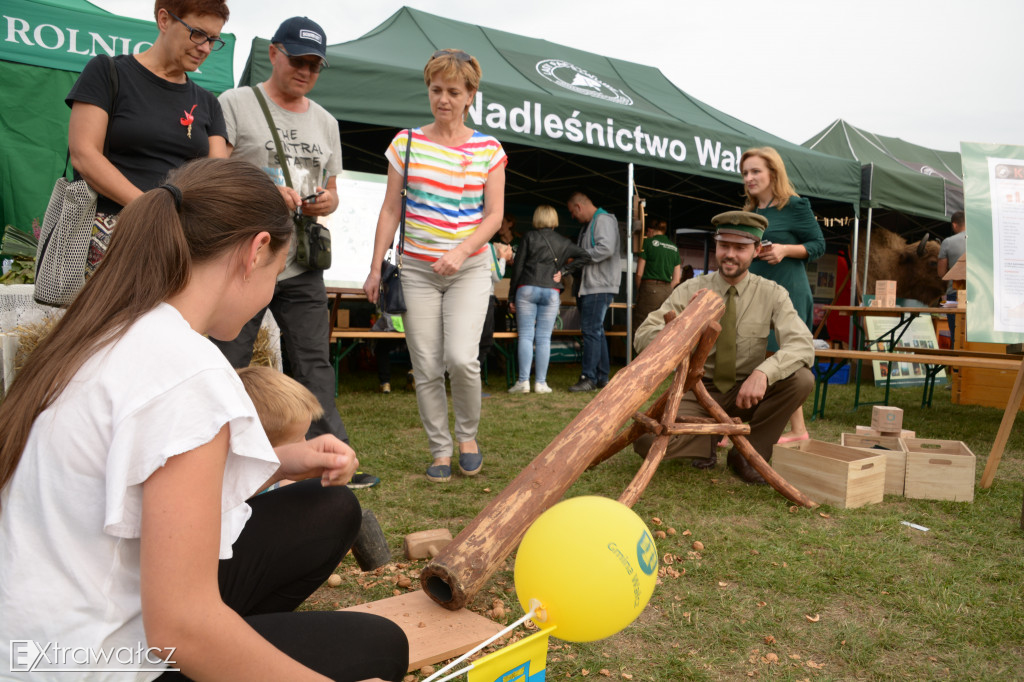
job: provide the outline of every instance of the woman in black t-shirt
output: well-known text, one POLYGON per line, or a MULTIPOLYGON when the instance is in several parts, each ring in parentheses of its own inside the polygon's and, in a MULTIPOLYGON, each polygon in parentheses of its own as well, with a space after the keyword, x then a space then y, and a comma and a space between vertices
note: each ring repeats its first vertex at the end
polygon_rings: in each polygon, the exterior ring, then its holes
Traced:
POLYGON ((119 210, 139 195, 159 185, 170 170, 198 157, 228 157, 227 134, 222 111, 215 96, 191 81, 186 74, 197 70, 209 54, 225 44, 218 38, 229 13, 225 3, 218 0, 167 0, 157 3, 155 14, 159 34, 150 48, 136 55, 123 55, 113 58, 117 79, 112 78, 110 58, 100 55, 89 62, 65 100, 70 108, 69 149, 76 176, 84 179, 99 195, 86 271, 88 276, 102 258, 119 210))

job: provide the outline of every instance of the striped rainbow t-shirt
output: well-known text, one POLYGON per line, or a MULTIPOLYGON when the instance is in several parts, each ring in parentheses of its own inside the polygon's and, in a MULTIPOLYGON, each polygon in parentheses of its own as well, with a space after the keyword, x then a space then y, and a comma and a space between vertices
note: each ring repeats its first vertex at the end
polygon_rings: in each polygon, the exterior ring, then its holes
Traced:
MULTIPOLYGON (((457 147, 449 147, 432 142, 418 128, 413 130, 410 152, 404 255, 432 263, 470 236, 482 221, 484 204, 484 187, 491 172, 507 163, 507 157, 498 140, 491 136, 475 131, 467 142, 457 147)), ((408 130, 403 130, 394 138, 384 155, 399 173, 403 173, 408 130)))

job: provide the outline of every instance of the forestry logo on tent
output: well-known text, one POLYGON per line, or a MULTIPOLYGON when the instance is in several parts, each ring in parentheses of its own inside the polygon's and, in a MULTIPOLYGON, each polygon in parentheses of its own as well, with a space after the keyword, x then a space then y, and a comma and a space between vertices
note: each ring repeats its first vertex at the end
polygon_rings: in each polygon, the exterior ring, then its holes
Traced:
POLYGON ((629 106, 633 106, 633 100, 623 91, 612 86, 585 70, 571 63, 557 59, 546 59, 537 63, 536 69, 539 74, 549 81, 576 93, 593 97, 629 106))

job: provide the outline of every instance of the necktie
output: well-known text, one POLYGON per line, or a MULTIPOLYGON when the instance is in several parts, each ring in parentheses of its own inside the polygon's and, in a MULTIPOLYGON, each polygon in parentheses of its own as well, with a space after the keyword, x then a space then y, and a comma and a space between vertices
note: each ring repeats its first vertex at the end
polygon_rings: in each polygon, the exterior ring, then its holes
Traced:
POLYGON ((721 393, 725 393, 732 388, 736 381, 736 310, 735 297, 737 293, 735 286, 730 286, 726 294, 726 303, 724 315, 721 319, 722 329, 716 344, 715 368, 713 381, 716 387, 721 393))

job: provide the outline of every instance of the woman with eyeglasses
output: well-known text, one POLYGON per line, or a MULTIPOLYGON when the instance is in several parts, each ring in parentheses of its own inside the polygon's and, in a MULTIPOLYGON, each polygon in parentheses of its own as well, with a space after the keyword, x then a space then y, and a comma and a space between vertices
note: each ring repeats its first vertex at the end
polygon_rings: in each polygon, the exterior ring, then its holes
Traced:
POLYGON ((497 139, 467 127, 465 120, 480 84, 481 70, 477 60, 461 50, 445 49, 434 52, 423 71, 434 121, 421 127, 400 131, 384 153, 389 163, 387 187, 376 229, 374 252, 364 290, 372 303, 378 300, 382 259, 391 247, 402 216, 403 175, 409 171, 402 263, 402 283, 408 311, 402 315, 413 369, 419 410, 428 439, 432 462, 425 473, 431 482, 450 481, 453 455, 453 441, 449 429, 445 373, 450 377, 459 469, 466 477, 478 474, 482 468, 482 451, 476 439, 481 407, 481 389, 478 347, 490 293, 489 240, 499 227, 504 213, 505 153, 497 139))
POLYGON ((205 157, 227 157, 226 130, 221 108, 215 96, 190 80, 186 74, 196 71, 211 53, 225 46, 219 35, 230 13, 224 0, 156 0, 154 12, 159 33, 150 48, 136 55, 98 56, 89 61, 64 101, 71 107, 69 130, 69 150, 76 177, 83 178, 99 195, 85 274, 90 275, 102 258, 120 210, 132 200, 161 183, 168 172, 190 160, 205 157))

